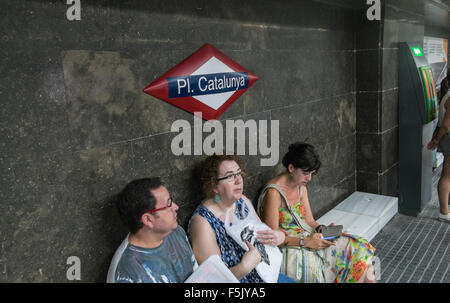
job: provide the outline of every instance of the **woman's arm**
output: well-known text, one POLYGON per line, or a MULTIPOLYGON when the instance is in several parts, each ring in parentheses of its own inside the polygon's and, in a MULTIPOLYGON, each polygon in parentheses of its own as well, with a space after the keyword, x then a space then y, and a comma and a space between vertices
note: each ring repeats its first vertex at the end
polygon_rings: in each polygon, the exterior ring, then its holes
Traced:
MULTIPOLYGON (((262 217, 262 221, 264 222, 273 230, 279 231, 279 207, 281 207, 281 197, 279 192, 275 189, 270 188, 267 192, 263 200, 262 217)), ((299 238, 286 236, 283 242, 278 245, 282 246, 284 245, 293 246, 299 246, 299 238)))
MULTIPOLYGON (((221 256, 220 250, 218 246, 215 234, 207 220, 197 214, 191 221, 190 234, 194 254, 199 265, 206 260, 209 256, 217 254, 220 258, 221 256)), ((248 243, 250 249, 244 255, 240 263, 233 267, 229 268, 239 281, 249 273, 260 263, 261 257, 260 253, 250 244, 248 243)))
POLYGON ((434 138, 428 143, 427 148, 431 150, 435 149, 439 143, 439 142, 450 130, 450 102, 448 102, 450 98, 446 98, 448 99, 441 101, 446 103, 444 104, 446 110, 443 122, 439 129, 440 130, 436 133, 434 138))
POLYGON ((199 265, 205 261, 209 256, 217 254, 217 255, 221 256, 220 250, 217 244, 216 237, 210 225, 207 220, 199 215, 197 215, 192 218, 190 229, 189 232, 192 246, 194 254, 199 265))
POLYGON ((262 212, 261 216, 262 221, 266 223, 270 228, 274 230, 278 230, 279 226, 279 207, 281 206, 280 195, 276 189, 271 188, 268 189, 264 198, 262 202, 263 203, 262 208, 262 212))
POLYGON ((301 201, 302 201, 304 206, 305 212, 305 219, 306 223, 314 229, 316 229, 319 225, 315 220, 312 214, 308 196, 308 192, 306 186, 303 186, 302 191, 301 201))

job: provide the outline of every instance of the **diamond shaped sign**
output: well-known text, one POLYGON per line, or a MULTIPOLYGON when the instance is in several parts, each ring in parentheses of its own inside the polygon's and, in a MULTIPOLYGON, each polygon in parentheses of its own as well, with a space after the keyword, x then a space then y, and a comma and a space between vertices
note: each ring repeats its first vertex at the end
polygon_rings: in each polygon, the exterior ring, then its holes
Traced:
POLYGON ((258 80, 258 78, 211 45, 207 43, 198 50, 165 74, 144 88, 144 92, 160 99, 166 102, 192 113, 200 112, 203 118, 209 120, 217 119, 221 115, 251 86, 258 80))

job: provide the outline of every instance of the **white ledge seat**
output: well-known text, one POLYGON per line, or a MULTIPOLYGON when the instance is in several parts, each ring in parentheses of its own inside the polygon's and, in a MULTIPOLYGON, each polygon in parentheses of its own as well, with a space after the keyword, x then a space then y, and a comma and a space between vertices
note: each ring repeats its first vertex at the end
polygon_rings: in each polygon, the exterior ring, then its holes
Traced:
POLYGON ((378 233, 393 217, 398 211, 398 198, 394 197, 361 192, 356 191, 335 207, 317 220, 318 224, 328 225, 331 223, 344 226, 343 232, 360 236, 370 242, 378 233))

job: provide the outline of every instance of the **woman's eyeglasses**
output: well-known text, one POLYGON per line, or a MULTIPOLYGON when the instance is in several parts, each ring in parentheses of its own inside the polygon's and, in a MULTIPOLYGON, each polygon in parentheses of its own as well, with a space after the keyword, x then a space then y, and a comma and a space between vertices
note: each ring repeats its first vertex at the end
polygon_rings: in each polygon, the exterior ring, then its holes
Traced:
POLYGON ((234 174, 229 174, 223 177, 216 179, 218 181, 225 180, 229 182, 233 182, 237 177, 244 177, 245 175, 246 174, 242 171, 240 171, 234 174))

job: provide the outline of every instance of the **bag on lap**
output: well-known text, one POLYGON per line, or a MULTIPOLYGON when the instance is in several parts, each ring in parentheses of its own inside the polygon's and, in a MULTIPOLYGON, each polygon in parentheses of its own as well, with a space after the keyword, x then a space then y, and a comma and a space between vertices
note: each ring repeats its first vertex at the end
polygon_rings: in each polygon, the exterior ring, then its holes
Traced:
POLYGON ((261 244, 256 237, 256 232, 262 230, 270 230, 269 226, 259 220, 252 206, 250 206, 248 201, 244 199, 241 210, 237 214, 229 209, 225 216, 225 229, 228 235, 244 249, 248 251, 248 247, 245 242, 248 241, 261 253, 261 263, 256 267, 256 271, 263 280, 268 283, 275 283, 277 282, 283 257, 278 247, 261 244), (246 210, 248 211, 246 215, 246 210))

